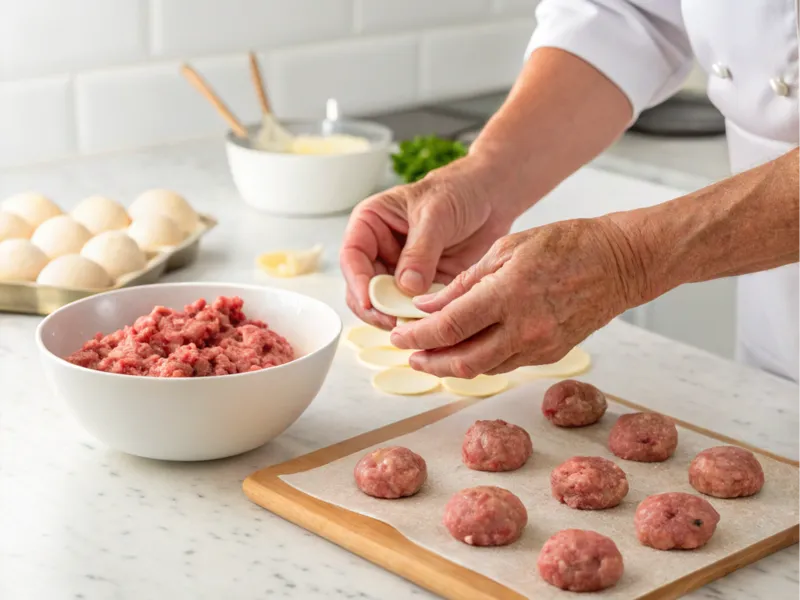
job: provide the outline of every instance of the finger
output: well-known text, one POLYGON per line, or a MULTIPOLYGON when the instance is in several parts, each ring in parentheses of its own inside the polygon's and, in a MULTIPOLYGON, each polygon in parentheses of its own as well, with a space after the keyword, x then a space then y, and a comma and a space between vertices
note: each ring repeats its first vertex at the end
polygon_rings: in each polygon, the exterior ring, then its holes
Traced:
POLYGON ((512 353, 509 341, 507 328, 499 323, 464 342, 445 350, 419 352, 412 355, 409 360, 411 367, 440 377, 450 376, 459 378, 470 379, 491 370, 504 362, 512 353))
POLYGON ((366 323, 385 330, 391 330, 396 324, 395 318, 384 314, 372 308, 363 308, 357 301, 352 293, 348 292, 346 298, 347 305, 354 314, 360 319, 366 323))
MULTIPOLYGON (((358 307, 365 310, 371 308, 368 291, 369 282, 376 274, 374 263, 365 253, 358 249, 343 247, 340 253, 340 264, 347 286, 348 294, 352 294, 352 298, 358 307)), ((359 310, 353 309, 357 314, 359 310)))
POLYGON ((398 285, 407 293, 414 295, 422 294, 428 290, 433 282, 437 271, 437 265, 443 251, 445 242, 444 237, 440 230, 441 226, 433 217, 425 215, 416 223, 412 223, 408 232, 405 244, 400 256, 396 269, 398 285))
POLYGON ((482 285, 474 287, 470 293, 458 298, 443 309, 418 321, 406 324, 393 330, 391 338, 392 344, 399 348, 426 350, 451 347, 467 339, 499 321, 501 314, 497 295, 489 281, 482 285))
POLYGON ((415 297, 413 301, 416 307, 428 313, 436 313, 455 300, 463 296, 485 277, 494 272, 496 268, 494 258, 488 254, 478 262, 456 276, 454 280, 441 291, 435 293, 415 297))
POLYGON ((520 354, 518 353, 513 355, 494 368, 486 372, 487 375, 497 375, 511 372, 523 366, 526 366, 526 359, 520 354))

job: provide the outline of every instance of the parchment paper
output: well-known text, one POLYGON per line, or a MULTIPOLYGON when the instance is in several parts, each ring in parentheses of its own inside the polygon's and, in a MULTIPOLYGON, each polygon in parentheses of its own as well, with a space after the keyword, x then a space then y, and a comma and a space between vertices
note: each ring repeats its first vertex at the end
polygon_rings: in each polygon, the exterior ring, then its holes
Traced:
POLYGON ((541 414, 540 406, 544 391, 554 382, 543 380, 519 387, 498 396, 484 400, 425 428, 376 446, 405 445, 425 458, 429 473, 427 483, 415 497, 397 500, 378 500, 361 493, 354 484, 353 467, 368 449, 311 471, 281 477, 288 484, 319 499, 386 522, 414 542, 529 597, 539 599, 576 598, 574 594, 550 586, 539 577, 536 567, 537 554, 548 537, 564 528, 592 529, 613 539, 623 555, 626 571, 617 586, 597 594, 581 594, 581 598, 616 598, 628 600, 647 593, 798 523, 798 469, 757 454, 765 472, 766 484, 760 493, 750 498, 725 500, 707 497, 722 517, 713 538, 705 547, 694 551, 660 551, 641 546, 635 536, 633 517, 637 504, 650 494, 674 491, 696 493, 687 481, 687 467, 698 451, 723 443, 679 426, 679 446, 674 456, 664 463, 649 464, 625 461, 612 455, 607 448, 608 432, 618 416, 631 410, 610 401, 607 413, 599 423, 586 428, 563 429, 552 426, 541 414), (461 489, 478 485, 497 485, 508 489, 520 497, 529 512, 529 523, 520 540, 510 546, 498 548, 473 548, 453 539, 441 523, 443 507, 452 494, 461 489), (564 506, 550 496, 549 474, 554 467, 576 455, 601 456, 612 460, 626 472, 631 489, 621 505, 605 511, 579 511, 564 506), (509 473, 486 473, 469 470, 461 463, 460 450, 464 432, 476 419, 504 419, 525 428, 533 439, 534 455, 522 469, 509 473))

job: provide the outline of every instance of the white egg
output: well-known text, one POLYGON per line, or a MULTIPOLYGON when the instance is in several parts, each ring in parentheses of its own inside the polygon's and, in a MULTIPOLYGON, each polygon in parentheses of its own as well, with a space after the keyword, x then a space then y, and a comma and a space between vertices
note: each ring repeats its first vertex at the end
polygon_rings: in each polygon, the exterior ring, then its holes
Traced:
POLYGON ((79 253, 83 246, 92 236, 88 229, 67 215, 59 215, 44 222, 34 231, 31 241, 41 249, 51 260, 67 254, 79 253))
POLYGON ((72 218, 82 224, 94 235, 109 231, 125 229, 130 223, 130 218, 122 205, 112 199, 98 195, 93 195, 82 200, 71 213, 72 218))
POLYGON ((11 239, 29 239, 35 229, 30 224, 21 217, 16 214, 0 211, 0 241, 11 239))
POLYGON ((109 288, 113 284, 110 275, 99 265, 93 261, 78 254, 68 254, 57 258, 44 267, 36 280, 38 284, 75 289, 98 290, 109 288))
POLYGON ((134 219, 127 231, 128 235, 137 243, 142 250, 150 252, 158 251, 181 244, 185 236, 175 221, 166 216, 155 214, 134 219))
POLYGON ((146 265, 146 256, 135 241, 126 233, 122 231, 106 231, 89 240, 81 250, 81 255, 93 261, 103 267, 114 280, 124 275, 144 269, 146 265))
POLYGON ((4 201, 0 206, 3 211, 15 214, 27 221, 32 227, 36 228, 47 220, 63 213, 56 204, 46 197, 41 194, 33 192, 26 192, 11 196, 4 201))
POLYGON ((133 202, 128 211, 131 218, 135 221, 142 218, 157 215, 161 215, 171 218, 186 235, 195 231, 199 223, 199 216, 185 199, 173 191, 162 189, 155 189, 144 192, 133 202))
POLYGON ((36 246, 26 239, 11 239, 0 242, 0 281, 8 282, 13 281, 19 282, 24 281, 30 282, 34 281, 48 262, 47 256, 36 246))

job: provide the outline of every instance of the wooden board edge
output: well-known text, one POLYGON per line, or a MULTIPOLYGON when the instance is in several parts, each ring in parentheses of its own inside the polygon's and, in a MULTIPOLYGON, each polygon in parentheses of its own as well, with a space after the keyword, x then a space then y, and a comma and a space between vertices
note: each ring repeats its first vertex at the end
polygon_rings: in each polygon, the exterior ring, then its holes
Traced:
POLYGON ((417 545, 391 526, 379 520, 353 512, 310 496, 282 481, 277 476, 271 476, 270 486, 266 487, 248 477, 243 484, 244 491, 250 500, 289 521, 313 532, 327 540, 432 592, 450 600, 468 598, 476 600, 525 600, 525 597, 492 579, 453 562, 438 554, 417 545))

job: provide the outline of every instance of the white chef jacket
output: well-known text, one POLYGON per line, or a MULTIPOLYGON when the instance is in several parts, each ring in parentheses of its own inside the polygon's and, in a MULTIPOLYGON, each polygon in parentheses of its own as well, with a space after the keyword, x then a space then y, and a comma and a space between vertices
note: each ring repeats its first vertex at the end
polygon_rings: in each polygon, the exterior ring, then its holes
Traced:
MULTIPOLYGON (((536 13, 538 25, 529 44, 528 53, 539 47, 557 47, 578 56, 602 72, 626 94, 634 109, 634 118, 644 109, 662 102, 679 90, 696 59, 709 74, 708 96, 725 117, 731 167, 735 173, 779 157, 798 145, 798 0, 541 0, 536 13)), ((798 316, 800 303, 797 264, 740 277, 738 283, 738 358, 766 370, 797 380, 800 366, 798 316)))

